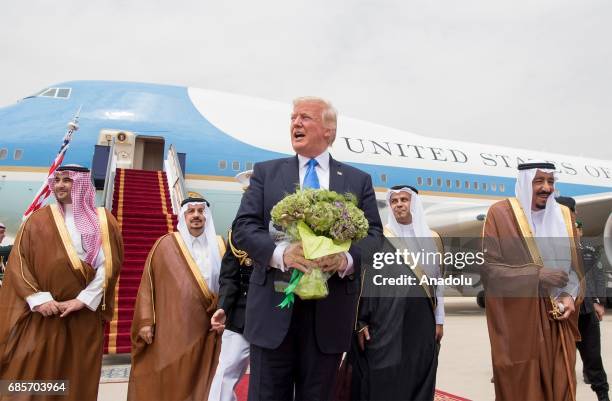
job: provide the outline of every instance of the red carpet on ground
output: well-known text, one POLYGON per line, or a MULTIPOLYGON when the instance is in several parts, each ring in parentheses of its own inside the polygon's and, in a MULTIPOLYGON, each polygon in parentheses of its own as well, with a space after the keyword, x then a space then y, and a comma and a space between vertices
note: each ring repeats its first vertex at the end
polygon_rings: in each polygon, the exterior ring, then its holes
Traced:
POLYGON ((172 213, 172 209, 165 172, 124 169, 117 169, 115 178, 112 213, 117 218, 122 232, 124 243, 124 261, 116 289, 114 317, 110 324, 106 324, 104 353, 130 353, 131 348, 130 331, 135 301, 147 255, 157 239, 164 234, 175 230, 178 218, 172 213))
MULTIPOLYGON (((239 401, 247 401, 248 390, 249 376, 247 373, 243 378, 238 384, 236 388, 236 394, 239 401)), ((468 399, 464 398, 448 393, 438 390, 436 390, 435 398, 434 401, 471 401, 468 399)))

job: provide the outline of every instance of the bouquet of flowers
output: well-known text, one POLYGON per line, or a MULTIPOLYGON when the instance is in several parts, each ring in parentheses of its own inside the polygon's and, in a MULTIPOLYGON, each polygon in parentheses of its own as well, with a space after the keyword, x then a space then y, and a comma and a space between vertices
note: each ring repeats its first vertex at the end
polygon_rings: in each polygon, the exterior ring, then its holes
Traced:
MULTIPOLYGON (((291 241, 301 241, 305 258, 311 260, 336 253, 348 251, 352 241, 357 241, 367 236, 369 225, 362 210, 357 207, 357 200, 353 194, 340 194, 333 191, 321 189, 303 189, 287 196, 275 205, 271 212, 272 223, 282 228, 287 238, 291 241)), ((300 271, 294 269, 289 284, 284 291, 287 296, 279 306, 284 308, 292 305, 294 298, 293 294, 297 294, 301 299, 319 299, 328 296, 327 280, 330 275, 317 268, 305 275, 300 271)))

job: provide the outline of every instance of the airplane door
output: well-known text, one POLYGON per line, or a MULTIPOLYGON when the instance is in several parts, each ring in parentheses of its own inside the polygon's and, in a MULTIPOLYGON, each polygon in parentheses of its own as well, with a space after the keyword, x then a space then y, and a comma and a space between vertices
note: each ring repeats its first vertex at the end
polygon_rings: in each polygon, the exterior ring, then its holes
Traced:
POLYGON ((149 136, 142 136, 140 135, 136 137, 134 156, 133 168, 138 169, 152 171, 158 171, 163 170, 164 152, 165 141, 163 137, 149 136))

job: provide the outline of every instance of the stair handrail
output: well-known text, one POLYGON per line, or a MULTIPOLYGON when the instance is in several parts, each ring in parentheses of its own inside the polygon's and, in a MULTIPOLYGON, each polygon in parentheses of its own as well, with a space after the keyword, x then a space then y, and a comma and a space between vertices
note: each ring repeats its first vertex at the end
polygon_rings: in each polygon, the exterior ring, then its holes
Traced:
POLYGON ((109 154, 106 173, 105 179, 104 192, 103 190, 104 207, 109 210, 112 210, 112 206, 114 191, 114 186, 116 173, 117 163, 117 156, 115 153, 115 138, 113 137, 110 145, 109 154))
POLYGON ((180 210, 180 204, 186 197, 184 178, 176 150, 173 144, 171 144, 168 151, 168 156, 164 163, 168 184, 174 214, 178 214, 180 210))

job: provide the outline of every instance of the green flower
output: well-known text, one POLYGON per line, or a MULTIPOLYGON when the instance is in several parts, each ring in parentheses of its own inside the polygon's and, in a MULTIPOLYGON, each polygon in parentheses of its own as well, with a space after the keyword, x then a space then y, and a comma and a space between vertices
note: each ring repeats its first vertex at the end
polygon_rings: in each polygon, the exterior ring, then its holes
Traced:
POLYGON ((275 205, 271 212, 272 222, 276 225, 282 227, 289 237, 295 240, 300 240, 296 227, 298 221, 304 221, 311 230, 318 235, 330 238, 337 242, 343 242, 349 240, 358 240, 364 238, 367 234, 369 225, 363 213, 357 206, 357 199, 352 193, 340 194, 333 191, 322 189, 304 189, 288 195, 275 205))

